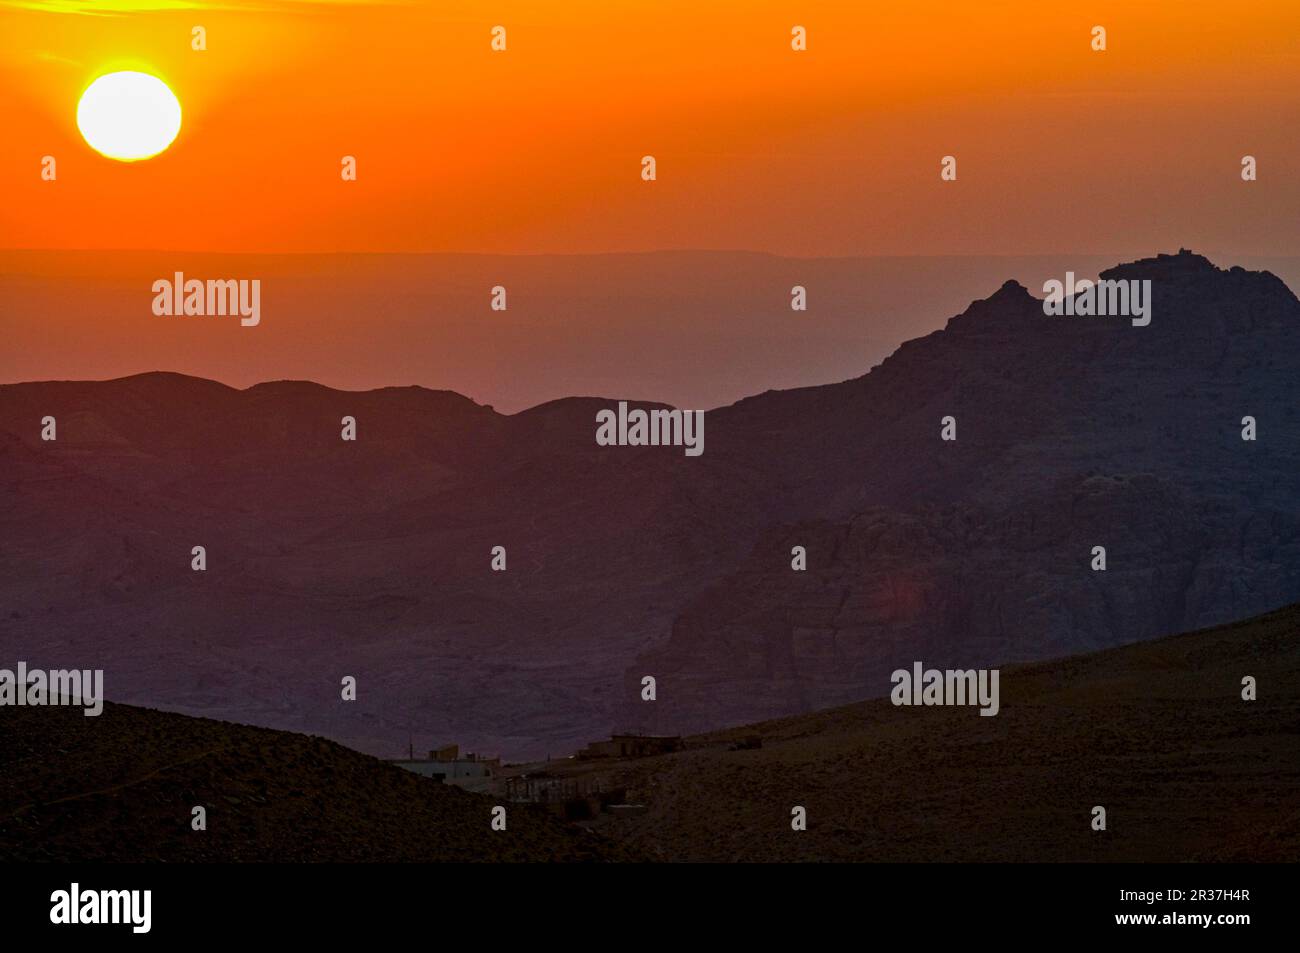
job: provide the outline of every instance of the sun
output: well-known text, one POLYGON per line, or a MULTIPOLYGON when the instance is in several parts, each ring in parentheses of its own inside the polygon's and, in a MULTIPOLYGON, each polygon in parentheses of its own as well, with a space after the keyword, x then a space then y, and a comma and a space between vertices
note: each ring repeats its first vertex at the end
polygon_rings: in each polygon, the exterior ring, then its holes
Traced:
POLYGON ((107 73, 95 79, 81 96, 77 111, 77 125, 87 143, 103 156, 122 161, 135 161, 152 157, 164 151, 175 139, 181 127, 181 106, 175 95, 161 79, 146 73, 133 71, 107 73))

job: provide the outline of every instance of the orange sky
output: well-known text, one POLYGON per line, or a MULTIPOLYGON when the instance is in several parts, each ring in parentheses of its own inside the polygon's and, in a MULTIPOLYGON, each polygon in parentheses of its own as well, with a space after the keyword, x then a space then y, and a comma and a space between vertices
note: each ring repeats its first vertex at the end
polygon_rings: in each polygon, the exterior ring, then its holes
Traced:
POLYGON ((1297 2, 1065 2, 1058 0, 882 5, 861 2, 610 0, 393 3, 157 0, 0 0, 0 248, 135 248, 250 251, 430 250, 565 252, 682 248, 743 248, 798 255, 1073 252, 1208 247, 1267 256, 1300 248, 1300 7, 1297 2), (75 128, 76 99, 93 77, 116 68, 140 68, 165 78, 182 102, 185 125, 170 151, 140 164, 115 163, 89 150, 75 128), (657 183, 641 182, 639 159, 650 152, 660 163, 657 183), (946 153, 958 157, 958 181, 940 182, 938 161, 946 153), (1092 53, 1088 33, 1095 23, 1108 28, 1108 51, 1092 53), (1241 155, 1259 158, 1259 182, 1240 181, 1241 155), (356 154, 360 181, 342 182, 339 160, 356 154), (808 27, 809 51, 790 51, 793 24, 808 27), (489 30, 507 26, 509 51, 491 52, 489 30), (190 50, 190 27, 206 27, 208 51, 190 50), (58 161, 57 182, 40 180, 41 157, 58 161), (59 11, 122 9, 114 17, 59 11))

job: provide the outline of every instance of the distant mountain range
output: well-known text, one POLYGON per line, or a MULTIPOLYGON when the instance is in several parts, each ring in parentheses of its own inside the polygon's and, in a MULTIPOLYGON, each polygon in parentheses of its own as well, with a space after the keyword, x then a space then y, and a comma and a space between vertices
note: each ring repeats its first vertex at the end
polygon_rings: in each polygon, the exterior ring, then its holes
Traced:
POLYGON ((597 447, 594 414, 619 398, 567 398, 507 416, 453 393, 409 387, 347 393, 304 382, 274 382, 240 390, 174 373, 100 382, 45 382, 0 386, 0 658, 48 667, 103 667, 109 699, 327 735, 379 755, 450 741, 515 758, 568 753, 614 726, 691 732, 885 695, 890 670, 918 659, 944 667, 1043 659, 1235 620, 1300 599, 1300 302, 1279 279, 1180 253, 1119 265, 1106 276, 1154 282, 1153 321, 1145 328, 1116 317, 1045 317, 1041 302, 1013 281, 861 377, 838 384, 766 393, 706 413, 706 453, 693 459, 670 447, 597 447), (357 677, 358 701, 340 701, 340 679, 357 677), (342 416, 357 418, 357 442, 339 440, 342 416), (507 548, 507 572, 490 571, 491 547, 507 548), (657 677, 657 701, 640 701, 642 676, 657 677), (57 418, 58 441, 40 440, 42 417, 57 418), (207 547, 207 571, 190 570, 194 545, 207 547), (791 547, 806 547, 807 571, 791 570, 791 547), (1106 572, 1089 568, 1095 545, 1106 546, 1106 572), (941 418, 954 417, 957 440, 941 440, 941 418), (1256 418, 1257 440, 1241 440, 1244 416, 1256 418))

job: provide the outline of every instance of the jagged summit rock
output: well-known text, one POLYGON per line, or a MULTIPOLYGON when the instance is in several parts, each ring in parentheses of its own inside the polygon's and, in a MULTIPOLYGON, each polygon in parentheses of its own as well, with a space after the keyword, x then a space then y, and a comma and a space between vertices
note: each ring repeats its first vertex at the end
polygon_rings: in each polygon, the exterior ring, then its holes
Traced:
POLYGON ((1238 310, 1247 307, 1265 307, 1273 298, 1281 306, 1297 302, 1295 294, 1280 278, 1268 271, 1253 271, 1237 266, 1227 269, 1220 268, 1204 256, 1183 248, 1176 254, 1159 253, 1155 256, 1116 265, 1101 272, 1099 278, 1111 280, 1151 280, 1167 305, 1195 305, 1197 296, 1205 303, 1236 299, 1238 310))
POLYGON ((1181 248, 1177 254, 1160 253, 1155 256, 1118 264, 1100 273, 1101 277, 1148 278, 1155 280, 1210 276, 1222 271, 1207 258, 1185 248, 1181 248))

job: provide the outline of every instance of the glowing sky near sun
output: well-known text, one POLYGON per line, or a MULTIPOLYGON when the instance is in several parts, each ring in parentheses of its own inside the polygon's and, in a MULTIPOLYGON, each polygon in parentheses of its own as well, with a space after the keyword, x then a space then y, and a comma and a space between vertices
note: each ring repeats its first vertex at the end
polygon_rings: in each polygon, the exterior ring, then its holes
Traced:
POLYGON ((664 248, 746 248, 805 255, 1098 251, 1190 245, 1254 254, 1281 254, 1300 245, 1300 5, 1293 2, 1041 3, 897 5, 759 0, 710 4, 669 0, 407 4, 134 1, 0 2, 0 246, 11 248, 135 248, 263 251, 352 250, 597 251, 664 248), (185 130, 172 148, 145 163, 113 163, 87 149, 76 128, 77 97, 102 72, 134 69, 157 74, 174 90, 185 110, 185 130), (1245 153, 1259 157, 1259 181, 1244 186, 1238 172, 1245 153), (640 156, 657 156, 659 180, 650 187, 639 180, 640 156), (510 31, 507 53, 491 52, 488 31, 499 22, 510 31), (808 52, 792 53, 788 32, 796 22, 808 29, 808 52), (1107 26, 1109 49, 1098 55, 1087 42, 1094 23, 1107 26), (939 160, 958 156, 959 181, 940 183, 939 160), (358 181, 340 182, 340 156, 357 156, 358 181), (59 159, 57 185, 39 178, 43 155, 59 159), (207 31, 207 51, 189 48, 195 23, 207 31))

